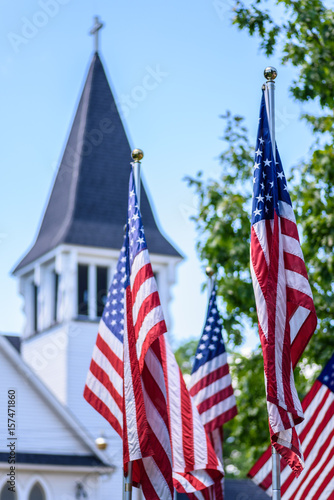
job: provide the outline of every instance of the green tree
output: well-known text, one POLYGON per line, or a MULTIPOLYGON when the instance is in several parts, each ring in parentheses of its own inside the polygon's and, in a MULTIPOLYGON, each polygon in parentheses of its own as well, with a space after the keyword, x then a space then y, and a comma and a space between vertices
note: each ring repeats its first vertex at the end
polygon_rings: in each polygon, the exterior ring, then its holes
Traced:
POLYGON ((297 166, 302 183, 294 188, 292 194, 297 208, 298 222, 302 230, 304 255, 308 268, 314 295, 314 300, 319 320, 317 333, 306 351, 305 356, 309 362, 324 364, 334 350, 333 272, 334 268, 334 199, 333 195, 334 167, 334 35, 334 10, 325 6, 320 0, 279 0, 275 4, 285 10, 284 21, 277 21, 265 5, 264 0, 257 0, 247 5, 239 0, 235 3, 233 23, 241 29, 247 29, 250 35, 259 35, 261 49, 269 56, 276 50, 280 51, 282 64, 292 64, 297 69, 297 76, 290 89, 293 97, 303 103, 314 101, 318 106, 318 114, 305 114, 303 117, 312 129, 315 139, 305 163, 297 166))
MULTIPOLYGON (((318 115, 308 114, 302 116, 314 132, 314 141, 303 163, 295 166, 294 174, 289 181, 289 188, 302 238, 302 245, 319 320, 318 327, 295 372, 296 383, 301 399, 309 388, 320 368, 334 351, 334 303, 333 299, 334 235, 334 70, 334 12, 318 0, 280 0, 275 4, 286 11, 282 21, 274 7, 270 12, 264 0, 255 0, 247 5, 240 1, 235 2, 233 24, 259 37, 261 49, 269 56, 277 49, 283 64, 291 64, 296 68, 297 76, 291 87, 292 97, 302 102, 314 101, 318 108, 318 115), (309 370, 315 366, 319 367, 310 379, 309 370), (302 178, 300 185, 293 181, 302 178)), ((243 118, 229 113, 225 117, 224 150, 221 156, 221 176, 217 179, 204 180, 202 173, 186 180, 198 195, 198 213, 194 218, 198 234, 198 251, 202 260, 217 271, 219 291, 223 301, 223 318, 228 344, 231 349, 241 345, 245 339, 249 328, 255 327, 257 320, 249 266, 251 184, 254 149, 249 141, 243 118)), ((228 449, 227 460, 237 466, 243 475, 268 443, 268 427, 265 407, 262 354, 257 348, 250 356, 236 356, 231 369, 237 383, 237 402, 240 415, 225 426, 229 436, 227 440, 232 446, 228 449)))

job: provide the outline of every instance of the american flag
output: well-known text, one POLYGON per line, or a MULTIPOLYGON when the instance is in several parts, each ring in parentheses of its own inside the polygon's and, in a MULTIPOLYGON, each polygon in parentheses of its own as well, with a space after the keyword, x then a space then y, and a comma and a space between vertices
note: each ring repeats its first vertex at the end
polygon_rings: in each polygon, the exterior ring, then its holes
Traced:
POLYGON ((131 171, 129 187, 128 220, 125 238, 100 324, 84 392, 85 399, 106 418, 123 440, 123 457, 125 470, 129 461, 135 461, 133 467, 133 481, 141 485, 145 498, 151 500, 173 500, 173 471, 175 486, 186 492, 206 488, 222 478, 222 467, 206 437, 198 415, 193 408, 178 367, 164 335, 166 329, 156 284, 149 258, 133 177, 131 171))
MULTIPOLYGON (((230 420, 237 414, 237 410, 228 363, 227 362, 227 355, 222 335, 222 320, 220 317, 217 306, 217 287, 214 283, 210 298, 205 325, 197 349, 189 387, 190 393, 198 409, 202 422, 214 448, 218 456, 222 459, 222 448, 223 442, 222 425, 230 420)), ((217 500, 223 497, 223 484, 221 483, 211 487, 211 498, 217 500)))
MULTIPOLYGON (((281 494, 282 500, 301 500, 305 499, 320 500, 334 500, 334 495, 334 354, 302 402, 302 408, 304 412, 305 420, 298 426, 301 444, 304 450, 305 468, 300 478, 296 480, 294 475, 286 464, 281 463, 281 494)), ((255 483, 265 490, 267 494, 271 496, 272 481, 271 472, 271 453, 269 448, 253 467, 249 473, 255 483)))
POLYGON ((256 303, 260 338, 263 352, 269 423, 272 444, 288 463, 297 476, 303 468, 303 457, 295 425, 303 421, 303 412, 294 383, 293 370, 315 329, 317 320, 311 291, 300 245, 296 223, 282 165, 276 147, 276 163, 274 160, 265 102, 265 96, 263 91, 254 166, 251 241, 251 270, 256 303))

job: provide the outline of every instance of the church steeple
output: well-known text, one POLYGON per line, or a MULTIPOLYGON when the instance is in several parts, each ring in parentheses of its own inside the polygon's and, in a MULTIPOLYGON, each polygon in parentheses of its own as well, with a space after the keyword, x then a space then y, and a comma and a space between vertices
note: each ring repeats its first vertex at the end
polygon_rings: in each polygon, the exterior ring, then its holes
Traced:
MULTIPOLYGON (((82 394, 100 320, 123 241, 123 229, 127 219, 127 204, 131 154, 130 146, 98 52, 95 51, 55 181, 35 243, 14 271, 19 280, 26 320, 22 341, 22 355, 27 364, 32 368, 55 395, 75 413, 94 436, 98 437, 103 432, 110 435, 110 427, 85 401, 82 394)), ((158 283, 160 297, 167 325, 171 325, 167 309, 171 299, 170 289, 175 282, 175 269, 181 258, 176 249, 162 236, 156 224, 143 184, 141 190, 141 211, 153 269, 158 283)), ((92 31, 95 36, 95 48, 98 48, 98 34, 101 27, 97 20, 92 31)))
MULTIPOLYGON (((98 52, 95 51, 88 73, 77 111, 49 201, 44 215, 36 241, 31 249, 16 267, 15 273, 61 244, 82 245, 95 247, 119 249, 122 243, 123 227, 126 221, 127 188, 131 156, 131 149, 98 52)), ((144 188, 142 188, 142 212, 148 244, 151 252, 171 256, 179 256, 178 252, 159 232, 144 188)), ((96 24, 92 30, 97 38, 101 24, 96 18, 96 24)))

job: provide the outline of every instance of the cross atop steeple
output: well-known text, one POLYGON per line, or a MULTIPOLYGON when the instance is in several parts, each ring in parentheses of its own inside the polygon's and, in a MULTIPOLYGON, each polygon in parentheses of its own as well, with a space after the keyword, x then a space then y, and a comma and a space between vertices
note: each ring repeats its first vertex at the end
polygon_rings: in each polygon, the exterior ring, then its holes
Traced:
POLYGON ((95 52, 98 52, 99 46, 99 30, 103 28, 104 25, 101 21, 100 23, 98 16, 95 16, 95 23, 89 33, 90 35, 94 35, 94 44, 95 52))

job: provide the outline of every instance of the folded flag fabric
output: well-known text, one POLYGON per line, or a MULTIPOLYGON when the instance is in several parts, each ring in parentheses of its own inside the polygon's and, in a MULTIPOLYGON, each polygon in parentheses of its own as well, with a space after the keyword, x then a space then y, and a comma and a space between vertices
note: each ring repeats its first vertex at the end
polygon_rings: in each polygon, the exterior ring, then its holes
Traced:
POLYGON ((298 476, 303 468, 303 456, 295 426, 303 420, 303 413, 294 382, 293 370, 315 329, 317 321, 312 295, 298 235, 296 223, 281 161, 276 147, 276 163, 274 157, 265 102, 265 96, 263 91, 254 164, 251 240, 251 271, 257 310, 259 331, 263 354, 270 432, 272 444, 287 462, 298 476))
POLYGON ((221 479, 223 471, 201 424, 199 415, 190 398, 172 352, 165 337, 166 328, 156 283, 150 261, 132 173, 131 171, 129 186, 128 219, 125 238, 100 324, 84 392, 85 399, 108 421, 123 440, 123 458, 125 471, 129 461, 133 462, 133 482, 141 485, 144 497, 148 500, 173 500, 173 486, 185 492, 203 489, 221 479))

